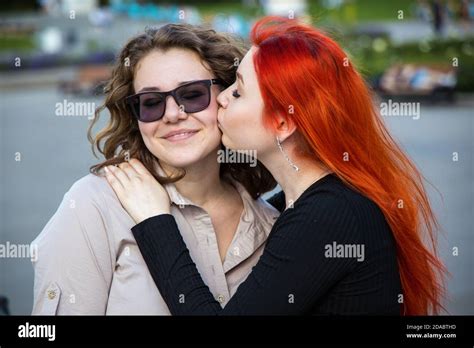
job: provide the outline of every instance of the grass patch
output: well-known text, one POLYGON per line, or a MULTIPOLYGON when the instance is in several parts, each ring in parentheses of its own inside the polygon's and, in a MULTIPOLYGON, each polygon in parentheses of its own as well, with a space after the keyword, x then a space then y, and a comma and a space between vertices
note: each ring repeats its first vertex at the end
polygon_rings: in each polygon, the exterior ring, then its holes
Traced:
POLYGON ((3 52, 7 51, 20 52, 27 52, 31 51, 35 49, 35 42, 33 36, 8 36, 2 35, 0 42, 0 51, 3 52))

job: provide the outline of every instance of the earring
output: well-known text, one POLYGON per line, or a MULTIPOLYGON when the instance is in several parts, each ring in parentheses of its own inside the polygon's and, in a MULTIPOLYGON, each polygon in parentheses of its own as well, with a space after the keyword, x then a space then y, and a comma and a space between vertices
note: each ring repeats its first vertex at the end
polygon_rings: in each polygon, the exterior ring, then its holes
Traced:
POLYGON ((299 171, 299 167, 295 165, 284 151, 281 144, 279 137, 277 136, 276 138, 277 142, 277 146, 278 146, 280 151, 288 162, 293 169, 297 172, 299 171))

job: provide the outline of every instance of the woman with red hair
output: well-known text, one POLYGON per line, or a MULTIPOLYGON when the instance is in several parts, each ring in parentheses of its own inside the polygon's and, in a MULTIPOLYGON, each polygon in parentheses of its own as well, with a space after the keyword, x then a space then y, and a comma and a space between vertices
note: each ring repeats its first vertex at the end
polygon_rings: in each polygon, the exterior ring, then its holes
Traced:
POLYGON ((164 190, 138 161, 132 160, 122 168, 109 167, 107 177, 125 208, 129 211, 137 224, 132 230, 154 280, 173 314, 363 314, 416 315, 437 314, 442 308, 444 266, 436 255, 435 240, 436 223, 419 172, 389 134, 374 106, 369 90, 338 44, 316 29, 289 19, 266 17, 255 24, 251 36, 253 46, 239 65, 236 82, 218 96, 221 107, 218 116, 224 146, 237 151, 254 150, 284 191, 273 199, 283 212, 274 225, 260 260, 223 309, 202 280, 192 260, 169 210, 169 201, 164 190), (433 248, 424 246, 425 232, 433 248))

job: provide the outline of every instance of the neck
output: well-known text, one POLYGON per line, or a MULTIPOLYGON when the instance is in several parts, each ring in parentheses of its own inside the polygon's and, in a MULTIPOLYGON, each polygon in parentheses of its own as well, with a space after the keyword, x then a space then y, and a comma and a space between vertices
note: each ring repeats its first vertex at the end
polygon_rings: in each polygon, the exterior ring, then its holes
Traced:
POLYGON ((271 173, 284 192, 285 193, 286 205, 288 207, 299 198, 304 191, 315 182, 322 178, 328 173, 327 169, 323 166, 307 159, 296 159, 289 153, 290 158, 292 159, 299 168, 299 172, 295 170, 278 150, 273 152, 264 158, 259 158, 265 166, 271 173))
MULTIPOLYGON (((210 201, 220 196, 226 188, 225 184, 220 178, 220 165, 217 158, 217 150, 210 153, 207 157, 192 165, 185 167, 186 175, 180 180, 174 183, 179 193, 197 205, 203 207, 210 201)), ((163 170, 168 174, 173 172, 172 168, 162 163, 163 170)))

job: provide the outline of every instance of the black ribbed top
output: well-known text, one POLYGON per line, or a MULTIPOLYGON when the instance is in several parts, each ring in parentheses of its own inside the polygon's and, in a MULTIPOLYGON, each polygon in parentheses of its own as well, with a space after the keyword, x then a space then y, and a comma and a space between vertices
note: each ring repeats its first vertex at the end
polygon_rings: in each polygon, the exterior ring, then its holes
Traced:
POLYGON ((378 206, 372 201, 348 187, 334 175, 328 175, 310 186, 294 203, 292 208, 286 209, 276 221, 271 231, 263 253, 255 267, 223 309, 215 299, 202 279, 191 257, 172 215, 165 214, 150 218, 133 227, 132 231, 155 282, 173 315, 272 315, 323 314, 354 315, 359 314, 400 315, 401 288, 394 241, 391 230, 378 206))

